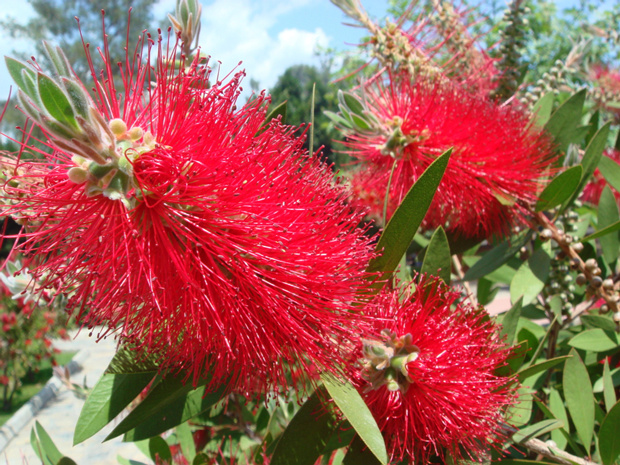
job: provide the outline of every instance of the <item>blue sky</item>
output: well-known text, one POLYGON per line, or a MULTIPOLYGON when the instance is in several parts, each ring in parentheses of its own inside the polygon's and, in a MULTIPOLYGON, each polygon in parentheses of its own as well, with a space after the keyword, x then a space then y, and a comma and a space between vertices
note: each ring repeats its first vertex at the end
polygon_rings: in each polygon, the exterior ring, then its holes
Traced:
MULTIPOLYGON (((242 61, 248 77, 245 88, 249 88, 249 78, 257 79, 261 88, 268 88, 276 82, 278 76, 289 66, 302 63, 318 64, 320 60, 314 55, 317 47, 331 47, 341 50, 351 49, 353 44, 358 42, 364 30, 342 25, 346 19, 343 13, 328 0, 203 0, 202 30, 200 43, 203 52, 222 62, 222 71, 229 71, 242 61)), ((4 19, 9 16, 25 19, 33 12, 26 0, 0 0, 0 18, 4 19)), ((2 40, 0 44, 0 55, 11 55, 14 49, 26 52, 33 50, 33 45, 25 40, 2 40)), ((388 4, 388 0, 361 0, 370 14, 376 17, 384 17, 388 4)), ((174 9, 175 0, 159 0, 155 6, 155 18, 163 18, 174 9)), ((11 81, 4 66, 0 63, 0 99, 7 95, 11 81)), ((558 7, 563 7, 573 4, 578 0, 557 0, 558 7)), ((105 8, 105 0, 99 0, 98 4, 105 8)), ((74 16, 73 12, 67 11, 68 15, 74 16)))
MULTIPOLYGON (((315 55, 316 46, 333 47, 343 50, 353 47, 345 45, 357 42, 364 31, 341 24, 345 19, 344 14, 328 0, 202 0, 203 7, 201 39, 200 44, 203 52, 222 62, 222 71, 229 71, 242 62, 248 76, 245 87, 249 88, 249 77, 256 79, 262 88, 268 88, 276 82, 278 76, 289 66, 300 63, 318 64, 319 60, 315 55)), ((11 16, 22 21, 33 13, 26 0, 0 0, 0 18, 11 16)), ((34 48, 27 40, 0 41, 0 56, 12 55, 12 50, 28 52, 34 48)), ((376 16, 383 16, 387 10, 388 0, 365 0, 367 11, 376 16)), ((175 0, 159 0, 155 7, 155 18, 162 18, 174 10, 175 0)), ((7 95, 12 82, 4 66, 0 63, 0 99, 7 95)), ((100 0, 100 5, 105 9, 105 0, 100 0)), ((67 15, 74 15, 68 10, 67 15)))

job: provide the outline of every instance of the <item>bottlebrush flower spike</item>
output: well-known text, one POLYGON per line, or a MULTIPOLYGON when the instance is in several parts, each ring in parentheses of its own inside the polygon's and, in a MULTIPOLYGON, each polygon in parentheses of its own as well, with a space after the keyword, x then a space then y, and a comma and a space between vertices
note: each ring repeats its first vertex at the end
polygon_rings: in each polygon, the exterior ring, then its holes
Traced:
POLYGON ((69 309, 78 311, 90 326, 102 324, 142 352, 158 356, 163 368, 188 369, 195 379, 211 374, 213 384, 231 379, 229 388, 251 393, 267 393, 289 384, 291 371, 302 378, 307 366, 331 371, 343 358, 337 341, 359 330, 351 304, 366 278, 364 270, 372 253, 370 241, 358 226, 363 217, 346 206, 348 191, 334 179, 329 167, 302 149, 303 136, 295 135, 296 128, 265 119, 269 99, 262 94, 237 108, 242 72, 223 82, 217 75, 209 88, 209 70, 198 57, 187 67, 174 61, 177 45, 151 41, 148 48, 139 43, 134 56, 129 55, 122 68, 124 93, 115 89, 110 58, 104 49, 106 69, 102 78, 90 65, 97 95, 94 101, 83 91, 84 86, 70 69, 59 77, 49 77, 36 65, 19 64, 18 77, 35 75, 68 101, 73 88, 87 104, 66 106, 60 117, 47 110, 45 96, 39 102, 23 90, 24 110, 44 132, 49 153, 25 142, 18 157, 2 157, 4 177, 1 214, 14 216, 24 227, 23 240, 16 247, 29 258, 27 264, 38 292, 48 288, 69 296, 69 309), (27 150, 38 153, 36 158, 24 156, 27 150))
POLYGON ((366 337, 351 358, 359 360, 352 372, 352 380, 369 407, 383 434, 392 461, 425 464, 434 455, 445 461, 449 456, 457 462, 462 458, 476 460, 492 446, 500 444, 503 438, 501 432, 504 409, 516 401, 516 385, 511 378, 502 378, 494 374, 496 369, 505 365, 512 351, 500 340, 497 327, 482 308, 475 308, 458 301, 460 296, 436 278, 424 276, 414 291, 384 291, 365 308, 375 322, 374 334, 366 337))
POLYGON ((447 81, 413 82, 405 75, 392 76, 389 85, 378 81, 364 87, 361 100, 350 94, 341 103, 342 117, 335 120, 345 136, 349 154, 357 159, 357 169, 352 176, 353 189, 367 199, 375 199, 375 204, 370 206, 376 216, 382 216, 383 205, 389 183, 388 219, 416 180, 435 159, 449 148, 453 148, 451 159, 424 223, 427 228, 442 226, 456 236, 478 239, 507 235, 513 226, 520 222, 525 213, 523 205, 535 201, 549 174, 554 157, 551 139, 530 124, 529 117, 521 107, 502 105, 447 81))

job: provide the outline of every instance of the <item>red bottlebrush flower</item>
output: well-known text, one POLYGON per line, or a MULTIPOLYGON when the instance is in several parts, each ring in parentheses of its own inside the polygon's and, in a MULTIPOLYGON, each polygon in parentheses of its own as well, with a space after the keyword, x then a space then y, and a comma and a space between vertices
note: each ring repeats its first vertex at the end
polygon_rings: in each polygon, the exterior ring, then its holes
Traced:
MULTIPOLYGON (((128 58, 123 69, 124 94, 115 90, 108 56, 106 79, 100 80, 92 69, 99 97, 93 102, 73 72, 52 83, 69 97, 68 88, 80 96, 83 106, 71 104, 75 124, 50 126, 48 119, 34 119, 46 134, 51 154, 39 152, 44 159, 5 159, 4 214, 10 214, 25 226, 25 240, 17 247, 33 260, 26 264, 39 288, 70 295, 68 307, 88 316, 88 325, 102 324, 145 354, 155 354, 164 369, 188 369, 194 378, 210 376, 213 384, 227 381, 230 388, 261 394, 288 385, 291 370, 309 365, 332 371, 342 356, 337 342, 357 330, 351 304, 366 279, 364 271, 373 247, 358 225, 363 217, 346 206, 347 189, 334 179, 329 167, 302 149, 303 137, 295 134, 296 129, 266 118, 268 99, 262 93, 247 104, 236 106, 242 72, 223 83, 218 76, 209 87, 209 69, 198 59, 187 68, 175 69, 175 46, 159 43, 155 71, 150 64, 155 48, 148 47, 149 58, 141 62, 140 46, 135 60, 128 58)), ((36 104, 21 95, 23 106, 36 104)))
POLYGON ((513 226, 522 220, 525 212, 521 203, 534 202, 550 170, 554 157, 550 139, 530 124, 528 115, 520 107, 501 105, 479 94, 469 92, 448 82, 413 82, 405 76, 399 76, 387 88, 378 82, 365 88, 364 109, 369 128, 346 130, 348 152, 358 160, 358 170, 352 177, 353 189, 376 201, 370 207, 377 216, 382 216, 383 204, 392 169, 387 216, 392 214, 413 184, 433 161, 446 150, 453 148, 451 159, 424 223, 427 228, 442 226, 457 236, 480 239, 508 234, 513 226))
POLYGON ((353 372, 353 381, 364 398, 383 433, 392 460, 398 461, 406 459, 411 463, 427 463, 431 456, 475 459, 493 444, 498 445, 502 439, 501 427, 504 409, 515 402, 515 384, 509 379, 496 376, 494 370, 504 365, 511 352, 499 338, 498 329, 482 308, 473 308, 463 303, 457 303, 460 296, 435 278, 424 277, 414 291, 384 291, 366 308, 370 315, 375 317, 375 334, 365 340, 354 356, 362 365, 353 372))
POLYGON ((593 93, 594 98, 597 102, 599 106, 612 114, 617 122, 620 121, 620 107, 617 106, 620 102, 620 70, 610 69, 607 65, 597 64, 591 67, 589 75, 596 87, 593 93))
POLYGON ((0 385, 5 385, 5 386, 9 384, 10 380, 9 380, 8 376, 4 375, 0 375, 0 385))
MULTIPOLYGON (((609 185, 599 169, 597 168, 594 172, 591 180, 585 186, 580 197, 581 201, 596 205, 598 205, 602 192, 605 186, 609 185)), ((613 148, 609 148, 605 150, 604 155, 619 163, 620 163, 620 151, 613 148)), ((609 186, 616 199, 616 201, 620 203, 620 193, 610 186, 609 186)))

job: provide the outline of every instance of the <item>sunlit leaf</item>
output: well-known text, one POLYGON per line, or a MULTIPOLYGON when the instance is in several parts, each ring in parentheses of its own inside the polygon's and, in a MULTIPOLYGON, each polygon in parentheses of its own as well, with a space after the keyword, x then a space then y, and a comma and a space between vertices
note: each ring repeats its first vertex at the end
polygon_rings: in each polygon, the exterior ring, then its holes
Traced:
POLYGON ((590 450, 594 429, 594 401, 591 382, 586 367, 575 349, 571 349, 570 354, 572 357, 566 360, 563 376, 563 387, 567 408, 575 426, 577 433, 588 454, 590 450))

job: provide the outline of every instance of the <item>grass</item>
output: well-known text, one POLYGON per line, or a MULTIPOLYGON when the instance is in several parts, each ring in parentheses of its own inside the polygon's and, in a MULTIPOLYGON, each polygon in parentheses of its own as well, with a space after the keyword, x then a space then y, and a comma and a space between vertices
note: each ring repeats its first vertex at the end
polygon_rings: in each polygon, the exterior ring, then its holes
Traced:
MULTIPOLYGON (((50 362, 46 360, 42 364, 40 370, 31 377, 22 379, 22 385, 13 397, 12 408, 10 412, 0 411, 0 427, 20 408, 32 397, 39 392, 53 375, 53 370, 50 362)), ((76 352, 64 352, 54 356, 59 365, 63 366, 72 359, 76 352)))

